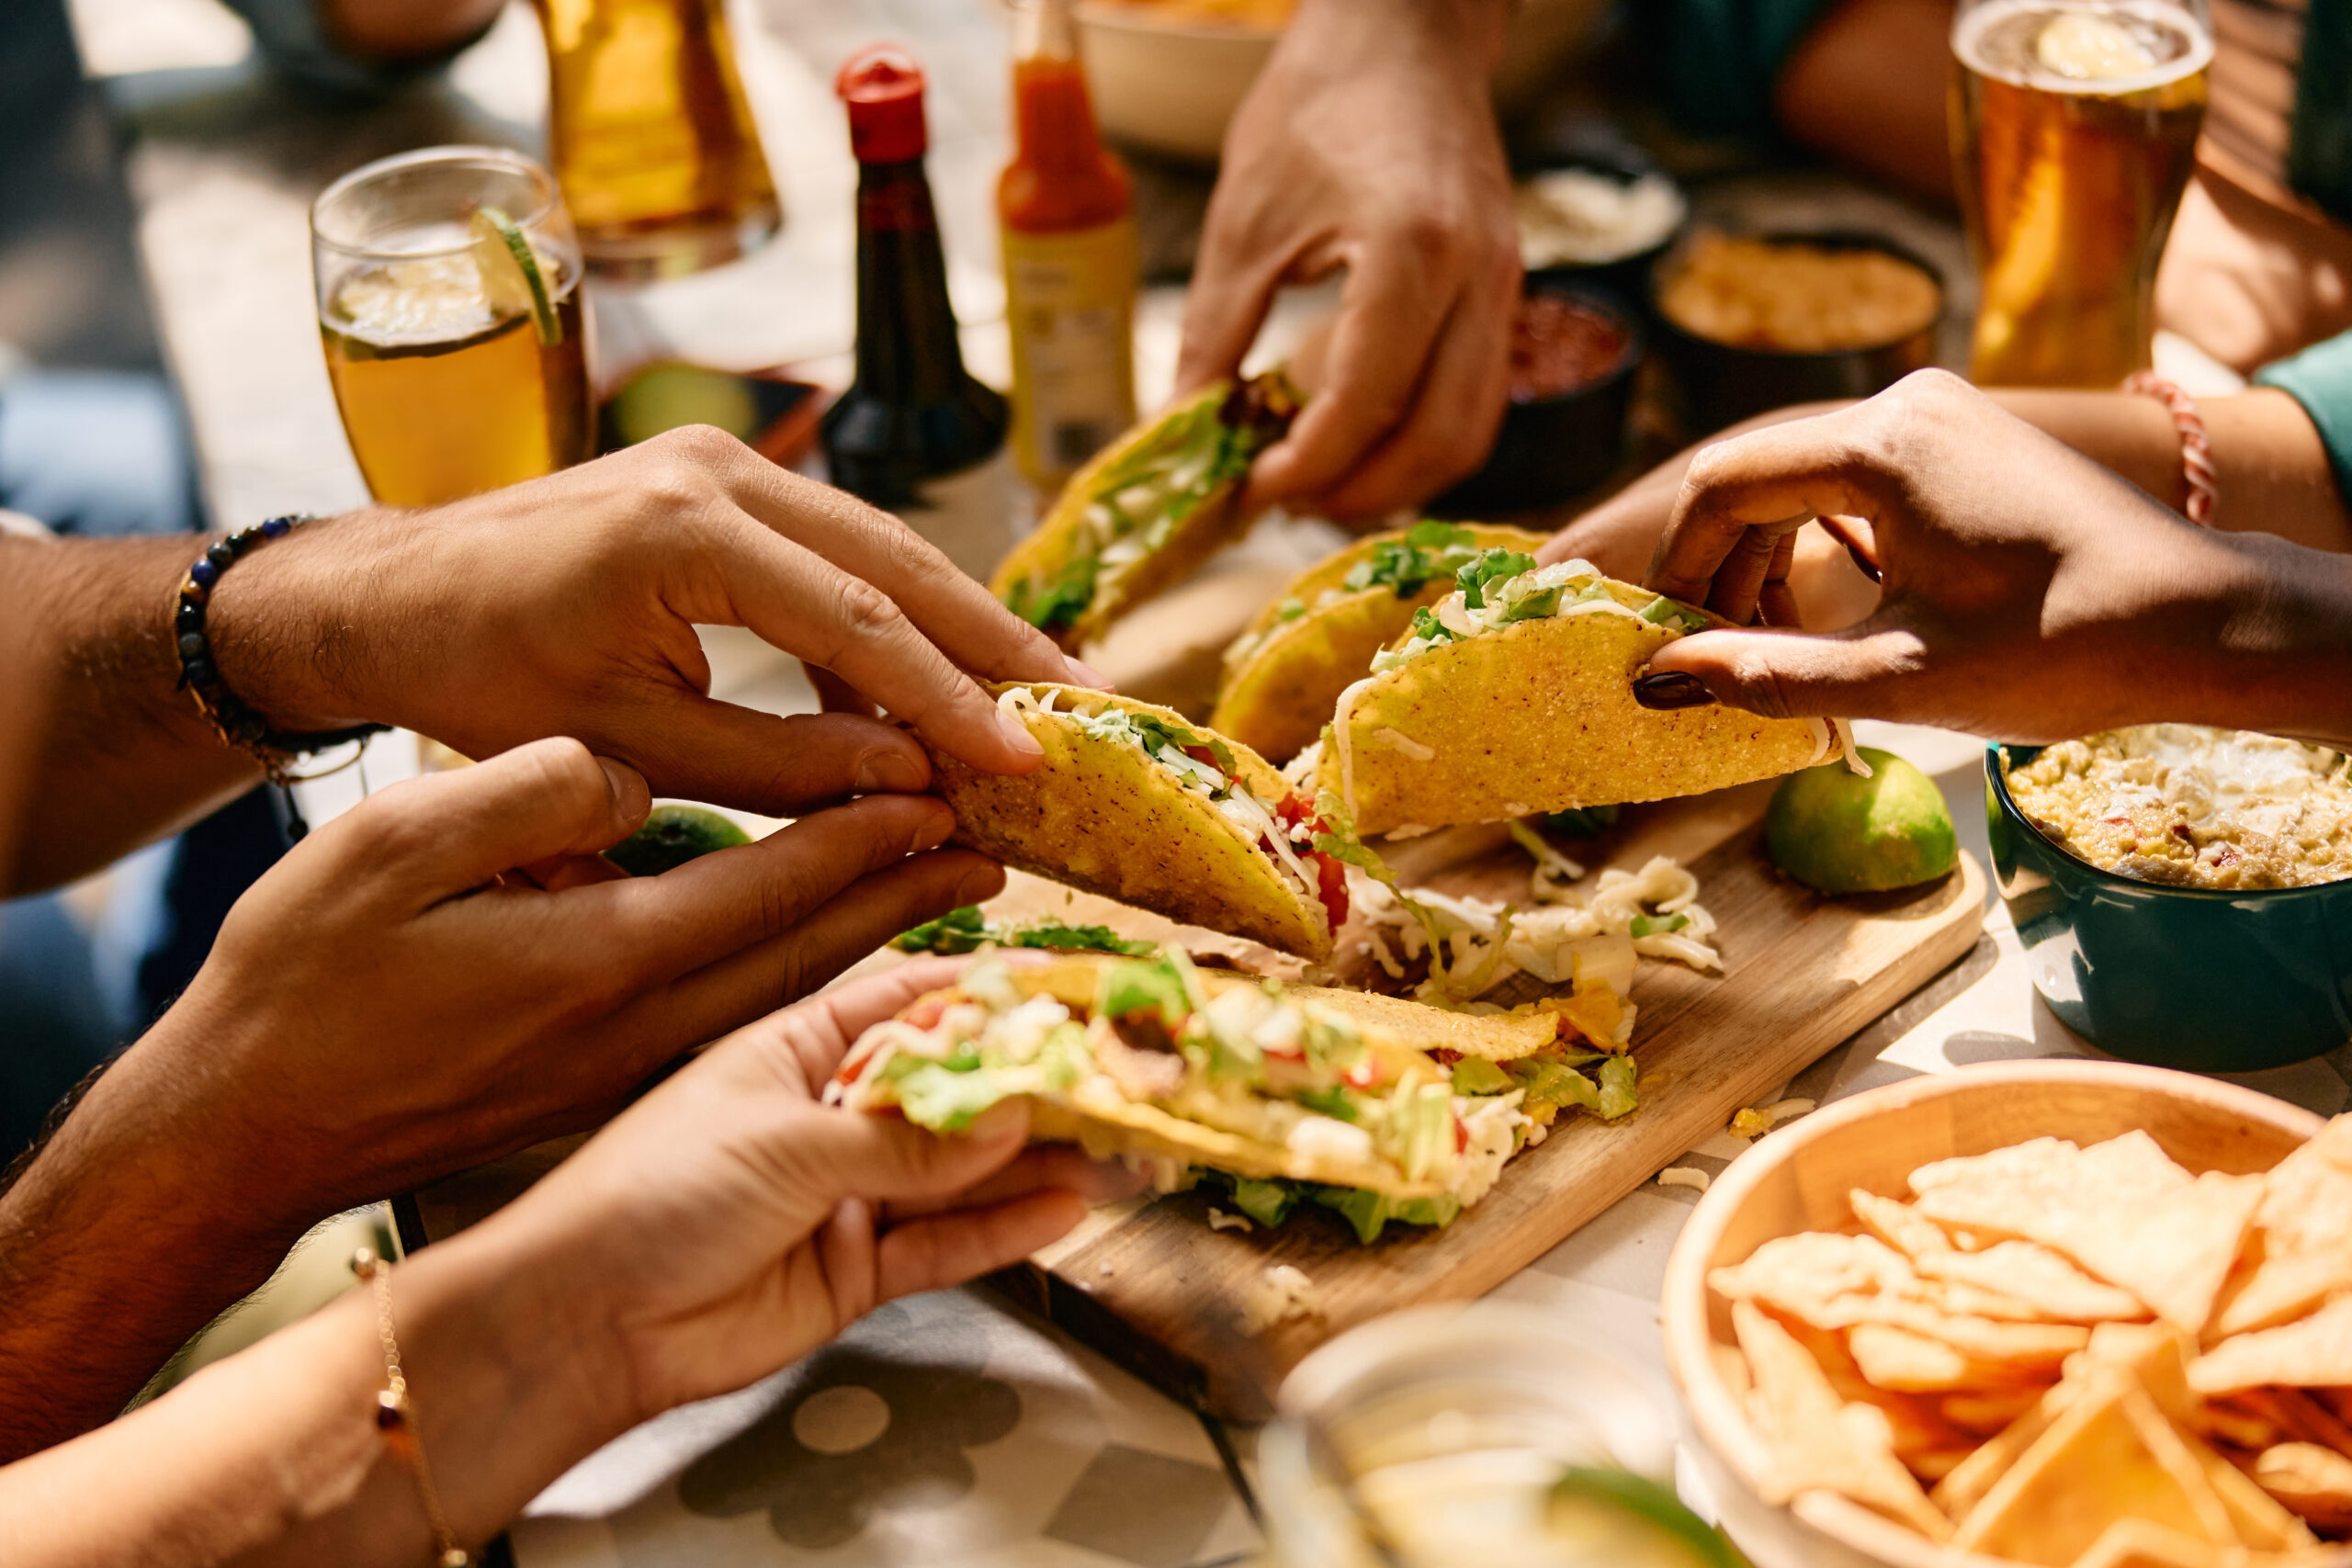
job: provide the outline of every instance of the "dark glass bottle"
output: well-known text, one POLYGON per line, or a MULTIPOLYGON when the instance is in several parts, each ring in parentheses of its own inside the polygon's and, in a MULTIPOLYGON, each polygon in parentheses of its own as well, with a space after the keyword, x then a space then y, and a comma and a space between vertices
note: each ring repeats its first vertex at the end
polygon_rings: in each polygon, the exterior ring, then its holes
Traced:
POLYGON ((842 66, 835 88, 848 106, 853 148, 861 166, 857 200, 857 319, 854 382, 825 413, 820 432, 833 484, 899 515, 967 572, 983 580, 1014 542, 1016 511, 1006 446, 1009 412, 1005 399, 965 370, 950 301, 937 222, 922 161, 926 141, 922 70, 906 51, 888 44, 861 51, 842 66))

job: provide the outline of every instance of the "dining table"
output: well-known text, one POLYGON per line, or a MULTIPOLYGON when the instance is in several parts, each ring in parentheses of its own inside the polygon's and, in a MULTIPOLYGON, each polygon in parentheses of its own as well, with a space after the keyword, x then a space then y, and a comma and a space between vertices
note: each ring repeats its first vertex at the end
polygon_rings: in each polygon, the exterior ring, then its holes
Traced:
MULTIPOLYGON (((495 1550, 526 1568, 748 1568, 808 1563, 843 1568, 1202 1568, 1258 1561, 1265 1551, 1252 1428, 1193 1410, 982 1284, 888 1303, 810 1357, 737 1393, 669 1412, 583 1459, 532 1502, 495 1550)), ((159 337, 185 401, 209 516, 221 527, 291 512, 330 514, 368 502, 340 426, 319 347, 306 232, 308 203, 332 178, 369 159, 419 145, 480 141, 542 152, 547 74, 536 16, 518 0, 447 70, 375 103, 324 102, 273 77, 236 17, 209 0, 72 0, 78 45, 113 114, 159 337)), ((738 0, 731 6, 743 79, 785 208, 782 231, 752 256, 694 276, 591 293, 599 384, 659 356, 746 370, 776 367, 829 387, 846 381, 854 319, 854 163, 831 74, 850 50, 881 37, 912 44, 930 75, 931 171, 967 363, 1001 386, 1009 370, 990 194, 1007 150, 1008 23, 996 0, 738 0)), ((1795 1076, 1778 1095, 1824 1103, 1893 1081, 2014 1058, 2099 1056, 2037 998, 2029 954, 1996 896, 1986 898, 1981 933, 1961 959, 1795 1076)), ((1610 1348, 1661 1412, 1675 1406, 1657 1328, 1666 1259, 1699 1191, 1650 1179, 1507 1281, 1495 1293, 1549 1313, 1564 1339, 1610 1348)), ((1279 518, 1112 637, 1103 665, 1124 686, 1213 653, 1286 578, 1344 537, 1327 523, 1279 518)), ((1187 265, 1210 185, 1207 173, 1137 159, 1146 276, 1137 315, 1137 375, 1147 405, 1172 384, 1187 265)), ((1860 212, 1965 273, 1956 224, 1813 169, 1756 167, 1702 197, 1860 212)), ((1981 738, 1864 721, 1859 738, 1910 758, 1942 789, 1964 852, 1989 865, 1981 738)), ((708 628, 716 695, 779 712, 813 711, 817 697, 794 660, 737 629, 708 628)), ((313 823, 430 761, 415 737, 393 733, 345 773, 301 786, 313 823)), ((2325 1115, 2352 1104, 2352 1050, 2234 1079, 2325 1115)), ((434 1236, 473 1224, 498 1198, 458 1182, 418 1206, 434 1236)), ((1271 358, 1332 300, 1330 286, 1287 295, 1260 348, 1271 358)), ((1724 1129, 1668 1163, 1718 1174, 1751 1145, 1724 1129)))

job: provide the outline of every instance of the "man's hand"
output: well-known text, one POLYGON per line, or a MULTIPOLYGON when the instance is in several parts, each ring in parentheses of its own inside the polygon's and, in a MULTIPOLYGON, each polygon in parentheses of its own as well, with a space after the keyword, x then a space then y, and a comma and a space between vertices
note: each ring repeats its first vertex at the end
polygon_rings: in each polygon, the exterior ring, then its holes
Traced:
POLYGON ((1511 189, 1487 86, 1509 8, 1496 0, 1306 0, 1230 127, 1187 304, 1180 392, 1236 373, 1280 288, 1348 269, 1341 306, 1314 395, 1288 437, 1257 460, 1244 504, 1310 504, 1339 519, 1371 518, 1421 502, 1479 466, 1492 444, 1507 399, 1510 324, 1519 296, 1520 264, 1511 189))
POLYGON ((816 987, 901 929, 998 891, 1002 873, 980 855, 938 849, 954 827, 949 809, 931 796, 878 795, 804 818, 757 843, 717 852, 658 877, 628 879, 594 856, 642 822, 650 797, 640 776, 564 739, 526 745, 480 766, 390 787, 307 838, 239 901, 187 995, 99 1081, 0 1206, 0 1368, 18 1368, 28 1383, 0 1374, 0 1458, 109 1416, 187 1335, 263 1279, 295 1237, 319 1218, 611 1115, 655 1071, 692 1046, 816 987))
POLYGON ((1878 610, 1858 625, 1821 637, 1778 630, 1705 632, 1668 644, 1652 661, 1652 677, 1678 673, 1702 683, 1715 699, 1770 715, 1869 716, 1943 725, 2018 741, 2052 741, 2127 723, 2177 719, 2327 738, 2352 734, 2351 561, 2259 535, 2220 535, 2194 527, 2116 475, 2006 412, 1957 378, 1928 370, 1843 412, 1774 426, 1700 451, 1691 461, 1649 578, 1650 586, 1745 624, 1760 612, 1776 627, 1800 624, 1787 581, 1797 530, 1818 518, 1883 584, 1878 610))
POLYGON ((1029 772, 1042 757, 1023 726, 1003 722, 968 671, 989 678, 1094 682, 905 525, 844 494, 788 473, 715 430, 694 427, 550 477, 427 512, 362 514, 307 529, 242 561, 214 598, 216 655, 228 685, 282 728, 314 729, 366 718, 410 727, 477 758, 549 735, 567 735, 643 773, 654 791, 784 817, 855 792, 922 790, 930 776, 923 749, 898 728, 852 715, 772 716, 708 698, 710 671, 693 627, 699 623, 741 626, 862 693, 961 761, 996 773, 1029 772))

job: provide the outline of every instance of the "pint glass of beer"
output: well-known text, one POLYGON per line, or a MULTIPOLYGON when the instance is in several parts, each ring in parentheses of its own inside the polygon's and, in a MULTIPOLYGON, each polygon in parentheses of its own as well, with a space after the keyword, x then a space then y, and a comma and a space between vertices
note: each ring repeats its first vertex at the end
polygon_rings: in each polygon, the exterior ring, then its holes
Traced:
POLYGON ((544 475, 590 457, 594 438, 580 291, 582 258, 554 181, 533 161, 500 148, 458 146, 427 149, 370 163, 333 184, 312 206, 311 226, 316 301, 327 365, 351 447, 373 496, 390 504, 431 505, 544 475))
POLYGON ((1952 33, 1954 65, 1950 117, 1957 184, 1981 285, 1971 374, 1981 384, 2109 388, 2150 363, 2154 273, 2193 163, 2213 47, 2204 0, 1962 0, 1952 33))
POLYGON ((732 260, 775 233, 782 212, 741 84, 721 0, 537 0, 549 57, 550 157, 591 266, 603 276, 639 279, 684 274, 732 260))

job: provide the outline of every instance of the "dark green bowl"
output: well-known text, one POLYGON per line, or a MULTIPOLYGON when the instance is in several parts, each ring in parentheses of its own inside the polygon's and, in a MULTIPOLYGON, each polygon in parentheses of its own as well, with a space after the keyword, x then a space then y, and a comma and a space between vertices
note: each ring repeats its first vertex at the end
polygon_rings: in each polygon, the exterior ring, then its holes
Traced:
MULTIPOLYGON (((2113 1055, 2132 1061, 2199 1071, 2245 1071, 2276 1066, 2325 1054, 2352 1039, 2352 880, 2277 890, 2222 891, 2159 886, 2095 868, 2043 836, 2024 818, 2006 786, 1998 746, 1988 747, 1985 762, 1987 825, 1997 883, 2025 950, 2035 987, 2059 1020, 2113 1055)), ((2012 746, 2009 757, 2021 765, 2041 748, 2012 746)))

